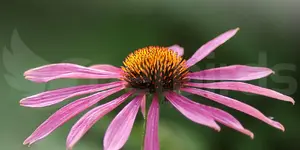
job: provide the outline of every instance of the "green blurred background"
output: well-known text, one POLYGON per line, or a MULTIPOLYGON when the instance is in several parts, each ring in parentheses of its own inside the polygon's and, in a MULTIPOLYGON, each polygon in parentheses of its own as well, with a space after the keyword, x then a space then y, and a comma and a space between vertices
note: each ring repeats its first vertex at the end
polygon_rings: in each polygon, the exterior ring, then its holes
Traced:
MULTIPOLYGON (((2 0, 0 6, 0 44, 1 50, 0 75, 1 99, 0 112, 1 116, 0 131, 0 150, 65 150, 65 139, 71 126, 80 116, 73 119, 46 138, 28 148, 22 145, 23 140, 41 123, 52 113, 68 102, 51 107, 39 109, 23 108, 19 106, 18 101, 22 98, 45 90, 87 83, 107 82, 108 81, 80 80, 60 80, 45 84, 35 84, 23 79, 22 73, 27 69, 50 63, 65 62, 72 62, 84 65, 98 64, 105 63, 120 66, 125 56, 135 49, 151 45, 169 46, 173 44, 179 44, 185 48, 185 58, 189 57, 204 43, 221 33, 233 28, 240 27, 241 29, 236 36, 192 69, 208 68, 234 64, 246 64, 266 66, 275 70, 276 74, 264 79, 252 82, 261 86, 270 88, 291 96, 297 101, 295 107, 288 103, 264 97, 236 92, 216 91, 235 98, 254 106, 264 113, 285 125, 286 131, 282 132, 244 114, 214 103, 210 103, 201 97, 188 95, 188 97, 198 102, 213 105, 229 112, 238 118, 244 126, 255 133, 254 140, 225 126, 220 133, 206 127, 193 123, 184 117, 168 104, 161 105, 160 130, 161 150, 282 150, 300 150, 299 138, 300 110, 297 104, 298 95, 297 86, 299 58, 300 10, 300 1, 294 0, 260 0, 248 1, 230 0, 226 1, 204 0, 164 0, 140 1, 136 0, 118 1, 111 1, 89 0, 85 1, 65 0, 61 1, 31 0, 2 0)), ((109 123, 121 107, 99 121, 82 139, 73 149, 78 150, 94 150, 102 148, 103 135, 109 123)), ((140 150, 142 127, 142 117, 140 113, 129 140, 123 150, 140 150)))

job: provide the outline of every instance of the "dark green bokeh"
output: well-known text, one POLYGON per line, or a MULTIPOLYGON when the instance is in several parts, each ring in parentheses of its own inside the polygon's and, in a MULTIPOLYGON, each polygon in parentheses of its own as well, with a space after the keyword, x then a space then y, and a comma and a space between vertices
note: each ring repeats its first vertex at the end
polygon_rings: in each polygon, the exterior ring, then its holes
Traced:
MULTIPOLYGON (((297 104, 298 93, 297 88, 298 70, 299 37, 299 2, 291 0, 285 1, 276 0, 236 1, 187 0, 183 2, 178 0, 154 1, 105 1, 93 0, 81 2, 77 1, 16 0, 5 2, 1 1, 0 8, 0 37, 1 57, 0 68, 2 76, 0 78, 2 99, 0 108, 1 118, 0 150, 54 150, 65 149, 65 139, 71 126, 79 117, 71 120, 48 137, 29 148, 22 145, 23 140, 46 118, 64 104, 42 109, 21 108, 17 102, 24 97, 48 89, 62 87, 98 81, 87 81, 59 80, 46 85, 34 84, 24 80, 22 74, 27 69, 50 63, 55 63, 64 61, 79 63, 85 65, 106 63, 121 66, 124 58, 135 49, 151 45, 169 46, 173 44, 179 44, 185 48, 185 58, 189 57, 204 43, 221 33, 233 28, 240 27, 241 29, 235 37, 219 48, 205 60, 197 64, 196 70, 200 68, 207 68, 235 64, 246 64, 266 66, 278 72, 270 77, 252 83, 280 91, 293 97, 296 101, 295 107, 288 103, 264 97, 234 92, 224 93, 256 107, 268 116, 272 116, 286 126, 286 131, 283 133, 255 119, 236 111, 214 103, 208 103, 217 107, 222 108, 240 119, 244 126, 255 133, 254 141, 242 134, 225 127, 219 133, 208 128, 194 123, 185 118, 168 104, 161 105, 160 132, 161 150, 253 150, 266 150, 283 149, 296 150, 300 149, 299 139, 300 110, 297 104), (23 45, 22 40, 27 46, 23 45)), ((121 108, 120 107, 97 123, 77 145, 74 149, 94 150, 102 148, 102 138, 108 124, 121 108)), ((133 150, 140 149, 143 118, 139 115, 131 136, 124 149, 133 150)), ((207 104, 207 100, 196 96, 187 96, 196 101, 207 104)))

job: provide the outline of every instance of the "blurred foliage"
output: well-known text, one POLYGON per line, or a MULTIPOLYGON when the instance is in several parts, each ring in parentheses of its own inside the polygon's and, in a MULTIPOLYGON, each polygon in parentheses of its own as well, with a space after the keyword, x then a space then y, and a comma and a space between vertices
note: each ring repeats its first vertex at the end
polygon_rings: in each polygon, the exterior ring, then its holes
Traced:
MULTIPOLYGON (((64 104, 41 109, 33 109, 20 107, 18 101, 30 92, 33 94, 42 90, 75 85, 71 81, 51 83, 47 85, 41 85, 29 83, 23 79, 22 72, 30 68, 38 66, 44 63, 66 62, 76 62, 87 65, 102 63, 120 66, 124 58, 135 49, 151 45, 168 46, 174 44, 179 44, 185 48, 185 58, 189 57, 204 43, 219 34, 232 28, 240 27, 241 29, 235 37, 219 48, 205 60, 198 64, 195 70, 200 69, 235 64, 246 64, 266 66, 280 71, 268 78, 252 82, 267 87, 291 95, 296 101, 295 106, 282 102, 259 96, 233 92, 224 93, 256 107, 267 115, 274 117, 285 125, 287 131, 283 133, 257 120, 238 112, 216 104, 199 97, 188 95, 195 101, 216 106, 224 109, 240 119, 244 125, 255 133, 254 141, 242 134, 225 127, 219 133, 208 128, 194 123, 185 118, 168 104, 161 105, 160 130, 160 141, 162 150, 180 150, 184 149, 193 150, 272 150, 279 149, 299 150, 300 119, 299 115, 300 111, 297 100, 299 94, 297 90, 297 79, 299 75, 297 68, 300 62, 298 58, 300 45, 298 36, 300 32, 299 25, 299 1, 293 0, 282 1, 278 0, 249 1, 227 0, 222 1, 210 0, 189 0, 183 1, 175 0, 167 0, 139 1, 135 0, 119 1, 109 1, 91 0, 83 1, 65 0, 61 1, 31 0, 0 1, 0 45, 3 50, 1 54, 0 70, 3 75, 0 79, 2 101, 0 107, 1 119, 0 150, 60 150, 65 149, 65 139, 72 125, 80 116, 76 117, 43 140, 33 145, 29 148, 22 145, 23 140, 44 120, 52 113, 64 104), (16 30, 19 34, 21 39, 27 46, 16 50, 12 35, 16 30), (25 59, 26 47, 44 61, 32 61, 30 57, 25 59), (293 80, 288 83, 282 82, 284 76, 293 80), (18 51, 22 54, 17 58, 18 51)), ((102 119, 87 133, 74 149, 96 150, 102 148, 102 138, 109 123, 121 108, 119 108, 102 119)), ((124 149, 133 150, 140 149, 142 128, 142 116, 138 116, 132 134, 124 149)), ((88 82, 93 83, 98 81, 80 81, 75 84, 88 82)))

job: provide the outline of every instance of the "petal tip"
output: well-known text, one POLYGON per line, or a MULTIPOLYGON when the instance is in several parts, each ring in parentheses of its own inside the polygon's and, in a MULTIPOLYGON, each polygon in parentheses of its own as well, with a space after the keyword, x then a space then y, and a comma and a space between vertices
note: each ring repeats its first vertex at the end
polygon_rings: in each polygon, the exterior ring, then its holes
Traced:
POLYGON ((26 104, 26 99, 22 99, 19 101, 19 105, 23 107, 33 107, 33 106, 29 104, 30 105, 26 104))
POLYGON ((24 100, 22 98, 19 102, 19 105, 22 106, 23 106, 24 100))
POLYGON ((72 150, 74 145, 74 144, 68 141, 67 140, 66 146, 66 150, 72 150))
POLYGON ((283 132, 285 131, 285 127, 281 124, 278 122, 274 122, 273 125, 275 127, 283 132))
POLYGON ((254 134, 249 130, 245 129, 245 132, 244 133, 249 136, 253 141, 254 138, 254 134))
POLYGON ((292 103, 292 105, 295 105, 295 100, 293 98, 289 97, 288 101, 292 103))
POLYGON ((275 70, 274 72, 273 70, 269 68, 265 68, 269 75, 271 74, 275 74, 275 70))
POLYGON ((26 105, 20 102, 19 105, 23 107, 26 107, 26 105))
POLYGON ((236 32, 237 32, 241 29, 238 27, 233 30, 236 32))
POLYGON ((240 29, 238 26, 237 28, 229 30, 230 31, 226 32, 231 34, 231 36, 234 36, 240 29))
POLYGON ((67 150, 71 150, 74 149, 70 146, 67 146, 66 149, 67 150))
POLYGON ((23 143, 23 145, 28 145, 26 146, 30 147, 32 143, 30 142, 26 139, 23 143))
POLYGON ((39 68, 32 68, 28 70, 23 73, 24 76, 30 76, 30 74, 31 74, 39 68))
POLYGON ((29 72, 32 72, 32 69, 28 70, 23 73, 23 76, 27 76, 31 73, 29 72))
POLYGON ((274 73, 276 72, 270 69, 270 73, 271 72, 270 74, 276 74, 274 73))
MULTIPOLYGON (((265 76, 264 77, 271 75, 274 75, 275 73, 272 69, 268 68, 262 68, 266 70, 264 70, 265 72, 265 76)), ((258 68, 260 68, 259 66, 258 68)), ((263 71, 262 69, 261 71, 263 71)))
POLYGON ((220 126, 216 126, 212 128, 218 132, 222 131, 221 130, 221 127, 220 126))
MULTIPOLYGON (((34 77, 26 75, 27 76, 24 76, 25 79, 33 82, 40 83, 45 82, 43 81, 34 80, 34 77)), ((46 82, 47 82, 47 81, 46 80, 46 82)))

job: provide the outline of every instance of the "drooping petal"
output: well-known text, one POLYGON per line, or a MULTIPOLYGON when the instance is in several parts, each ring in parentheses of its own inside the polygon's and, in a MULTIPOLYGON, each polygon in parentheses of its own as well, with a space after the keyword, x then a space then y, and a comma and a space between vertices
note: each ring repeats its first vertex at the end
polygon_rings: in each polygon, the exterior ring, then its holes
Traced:
POLYGON ((250 84, 241 82, 215 82, 213 83, 187 83, 186 85, 200 88, 217 89, 231 90, 238 91, 246 92, 256 94, 265 96, 281 100, 286 101, 288 101, 294 104, 295 102, 292 97, 287 96, 273 90, 265 88, 250 84))
POLYGON ((25 72, 24 75, 26 79, 36 82, 47 82, 51 80, 63 78, 76 78, 80 79, 81 78, 97 79, 110 78, 117 78, 121 77, 121 75, 117 73, 113 73, 105 70, 95 69, 78 65, 74 64, 66 63, 57 63, 59 64, 54 64, 42 66, 37 68, 31 69, 25 72))
POLYGON ((65 88, 49 91, 44 92, 28 97, 24 98, 20 100, 20 104, 21 106, 30 107, 43 107, 53 105, 63 101, 69 98, 85 94, 87 94, 100 91, 119 86, 125 84, 123 81, 119 81, 115 82, 103 84, 84 85, 65 88))
POLYGON ((59 63, 55 64, 45 65, 40 67, 34 68, 29 70, 24 73, 24 76, 35 76, 39 77, 52 75, 52 76, 57 75, 76 72, 81 73, 100 74, 100 75, 107 74, 112 74, 112 73, 105 70, 97 69, 95 69, 78 65, 77 64, 65 63, 59 63))
POLYGON ((199 104, 200 106, 201 107, 211 113, 211 115, 216 121, 221 123, 240 132, 245 134, 249 136, 253 139, 254 138, 254 134, 250 131, 244 128, 238 120, 228 113, 224 111, 217 108, 212 107, 204 105, 199 104))
POLYGON ((100 65, 95 65, 88 67, 91 68, 96 69, 103 70, 113 73, 120 74, 122 71, 122 69, 111 65, 105 64, 98 64, 100 65))
POLYGON ((271 119, 262 114, 260 111, 251 106, 236 100, 222 95, 217 94, 212 92, 199 89, 191 88, 181 88, 182 91, 188 92, 194 94, 199 95, 206 98, 214 101, 224 105, 240 111, 245 113, 258 119, 274 127, 284 131, 284 127, 278 122, 274 121, 271 119))
POLYGON ((214 120, 223 124, 234 129, 243 133, 250 136, 252 139, 253 137, 253 133, 243 127, 240 122, 231 115, 228 113, 219 109, 201 104, 195 102, 181 95, 176 94, 179 98, 193 105, 198 109, 203 111, 206 112, 205 114, 213 118, 214 120))
POLYGON ((146 95, 144 95, 143 99, 142 97, 141 106, 141 112, 144 118, 145 118, 146 112, 146 95))
POLYGON ((218 126, 214 120, 205 110, 201 109, 196 105, 195 105, 189 101, 185 98, 179 95, 174 92, 165 92, 165 96, 175 108, 179 111, 185 116, 189 119, 199 124, 207 126, 212 128, 218 131, 220 131, 220 127, 218 126))
POLYGON ((151 106, 150 107, 147 117, 146 133, 145 137, 144 146, 144 150, 159 150, 159 138, 158 134, 159 116, 159 104, 158 99, 156 95, 154 95, 151 106))
POLYGON ((105 134, 104 139, 104 150, 118 150, 122 148, 128 139, 134 123, 134 121, 138 112, 141 103, 142 97, 143 99, 144 94, 138 96, 128 104, 123 109, 113 120, 109 126, 105 134))
POLYGON ((48 82, 52 80, 60 79, 64 79, 68 78, 73 79, 115 79, 120 78, 120 75, 95 75, 84 73, 67 73, 69 74, 64 74, 56 76, 50 77, 39 77, 27 76, 24 78, 33 82, 40 83, 44 83, 48 82))
POLYGON ((204 58, 214 50, 218 47, 224 43, 236 34, 236 33, 239 29, 240 28, 236 28, 228 31, 222 34, 210 41, 200 47, 194 54, 191 58, 186 61, 188 67, 192 66, 203 59, 204 58))
POLYGON ((125 88, 123 87, 117 87, 112 89, 94 94, 90 96, 79 99, 63 107, 57 111, 52 115, 44 122, 26 139, 23 144, 25 145, 29 144, 30 145, 35 142, 45 137, 67 121, 86 109, 91 106, 95 104, 99 101, 125 88))
POLYGON ((173 45, 168 48, 172 50, 175 52, 180 56, 182 56, 184 53, 184 48, 179 46, 180 45, 173 45))
POLYGON ((71 150, 72 148, 88 130, 100 119, 105 115, 114 109, 126 100, 129 96, 133 94, 134 90, 133 90, 126 93, 114 100, 100 106, 96 107, 88 112, 75 123, 70 131, 69 136, 68 134, 66 145, 67 145, 67 149, 71 150))
POLYGON ((187 78, 200 80, 229 80, 244 81, 253 80, 265 77, 269 75, 274 72, 271 69, 262 67, 253 67, 241 65, 234 65, 230 66, 222 67, 210 69, 197 72, 189 73, 187 76, 187 78))

